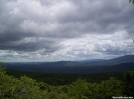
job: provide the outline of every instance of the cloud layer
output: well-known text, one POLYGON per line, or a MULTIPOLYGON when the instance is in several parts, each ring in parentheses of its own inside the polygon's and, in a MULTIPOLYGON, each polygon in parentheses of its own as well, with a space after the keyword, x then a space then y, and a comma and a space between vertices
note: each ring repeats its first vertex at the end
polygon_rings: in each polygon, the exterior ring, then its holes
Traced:
POLYGON ((132 42, 132 38, 134 34, 134 5, 129 4, 127 0, 114 0, 110 1, 106 0, 53 0, 10 0, 11 1, 5 0, 1 0, 0 3, 0 60, 3 61, 46 61, 69 60, 81 60, 97 58, 102 58, 106 59, 128 54, 134 54, 134 45, 132 42))

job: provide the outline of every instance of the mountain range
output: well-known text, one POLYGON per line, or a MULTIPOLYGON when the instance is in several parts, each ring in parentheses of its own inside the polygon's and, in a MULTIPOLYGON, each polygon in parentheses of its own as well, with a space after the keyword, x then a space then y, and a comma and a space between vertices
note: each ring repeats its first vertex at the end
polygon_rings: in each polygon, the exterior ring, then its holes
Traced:
POLYGON ((56 73, 95 73, 108 72, 129 71, 134 70, 134 55, 128 55, 120 57, 119 57, 107 60, 99 59, 88 60, 80 61, 65 61, 49 62, 8 62, 4 64, 4 67, 8 68, 6 69, 20 70, 24 71, 39 72, 56 73))

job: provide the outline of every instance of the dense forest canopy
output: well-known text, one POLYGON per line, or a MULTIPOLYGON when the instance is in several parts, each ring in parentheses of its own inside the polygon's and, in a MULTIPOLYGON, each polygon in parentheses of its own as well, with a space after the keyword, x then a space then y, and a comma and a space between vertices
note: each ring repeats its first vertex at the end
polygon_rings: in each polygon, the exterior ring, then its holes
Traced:
POLYGON ((48 84, 44 82, 38 82, 35 80, 31 78, 24 76, 19 77, 21 78, 16 78, 12 76, 10 76, 6 74, 6 70, 4 68, 0 67, 0 98, 3 99, 113 99, 111 98, 115 96, 118 97, 122 96, 123 97, 133 97, 134 95, 134 72, 126 72, 124 75, 124 80, 122 81, 112 77, 109 79, 102 81, 99 83, 90 83, 85 80, 80 78, 70 84, 66 85, 54 86, 48 84))

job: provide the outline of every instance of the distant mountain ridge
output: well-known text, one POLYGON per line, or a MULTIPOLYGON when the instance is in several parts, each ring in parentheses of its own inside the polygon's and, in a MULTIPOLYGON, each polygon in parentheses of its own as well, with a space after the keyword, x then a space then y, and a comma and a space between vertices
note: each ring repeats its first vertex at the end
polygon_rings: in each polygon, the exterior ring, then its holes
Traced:
POLYGON ((49 62, 24 62, 26 63, 21 62, 17 63, 15 62, 9 63, 5 63, 4 66, 5 67, 9 69, 19 70, 35 72, 41 72, 58 73, 93 73, 106 72, 123 71, 134 70, 134 55, 128 55, 124 56, 112 59, 106 60, 99 59, 95 60, 78 61, 65 61, 49 62))
POLYGON ((111 59, 107 60, 103 60, 99 62, 92 64, 93 65, 108 65, 106 66, 110 65, 109 66, 123 63, 129 63, 129 62, 133 63, 134 61, 134 55, 125 55, 127 56, 123 56, 111 59))

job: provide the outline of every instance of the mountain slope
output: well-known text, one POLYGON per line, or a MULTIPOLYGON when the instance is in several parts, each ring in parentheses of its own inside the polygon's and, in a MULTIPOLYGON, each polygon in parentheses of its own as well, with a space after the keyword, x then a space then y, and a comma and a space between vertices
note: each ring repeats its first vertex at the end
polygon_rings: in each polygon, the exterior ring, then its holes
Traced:
POLYGON ((108 72, 123 71, 134 70, 134 55, 126 55, 128 56, 124 56, 108 60, 100 60, 96 61, 98 60, 92 61, 67 61, 51 62, 34 62, 22 63, 24 62, 16 63, 5 63, 4 66, 5 67, 9 69, 19 70, 28 71, 37 72, 41 72, 58 73, 95 73, 104 72, 108 72))
POLYGON ((100 66, 101 65, 110 66, 119 64, 124 63, 133 63, 134 61, 134 55, 125 55, 127 56, 123 56, 111 59, 102 61, 96 62, 89 64, 93 66, 94 65, 100 66))

